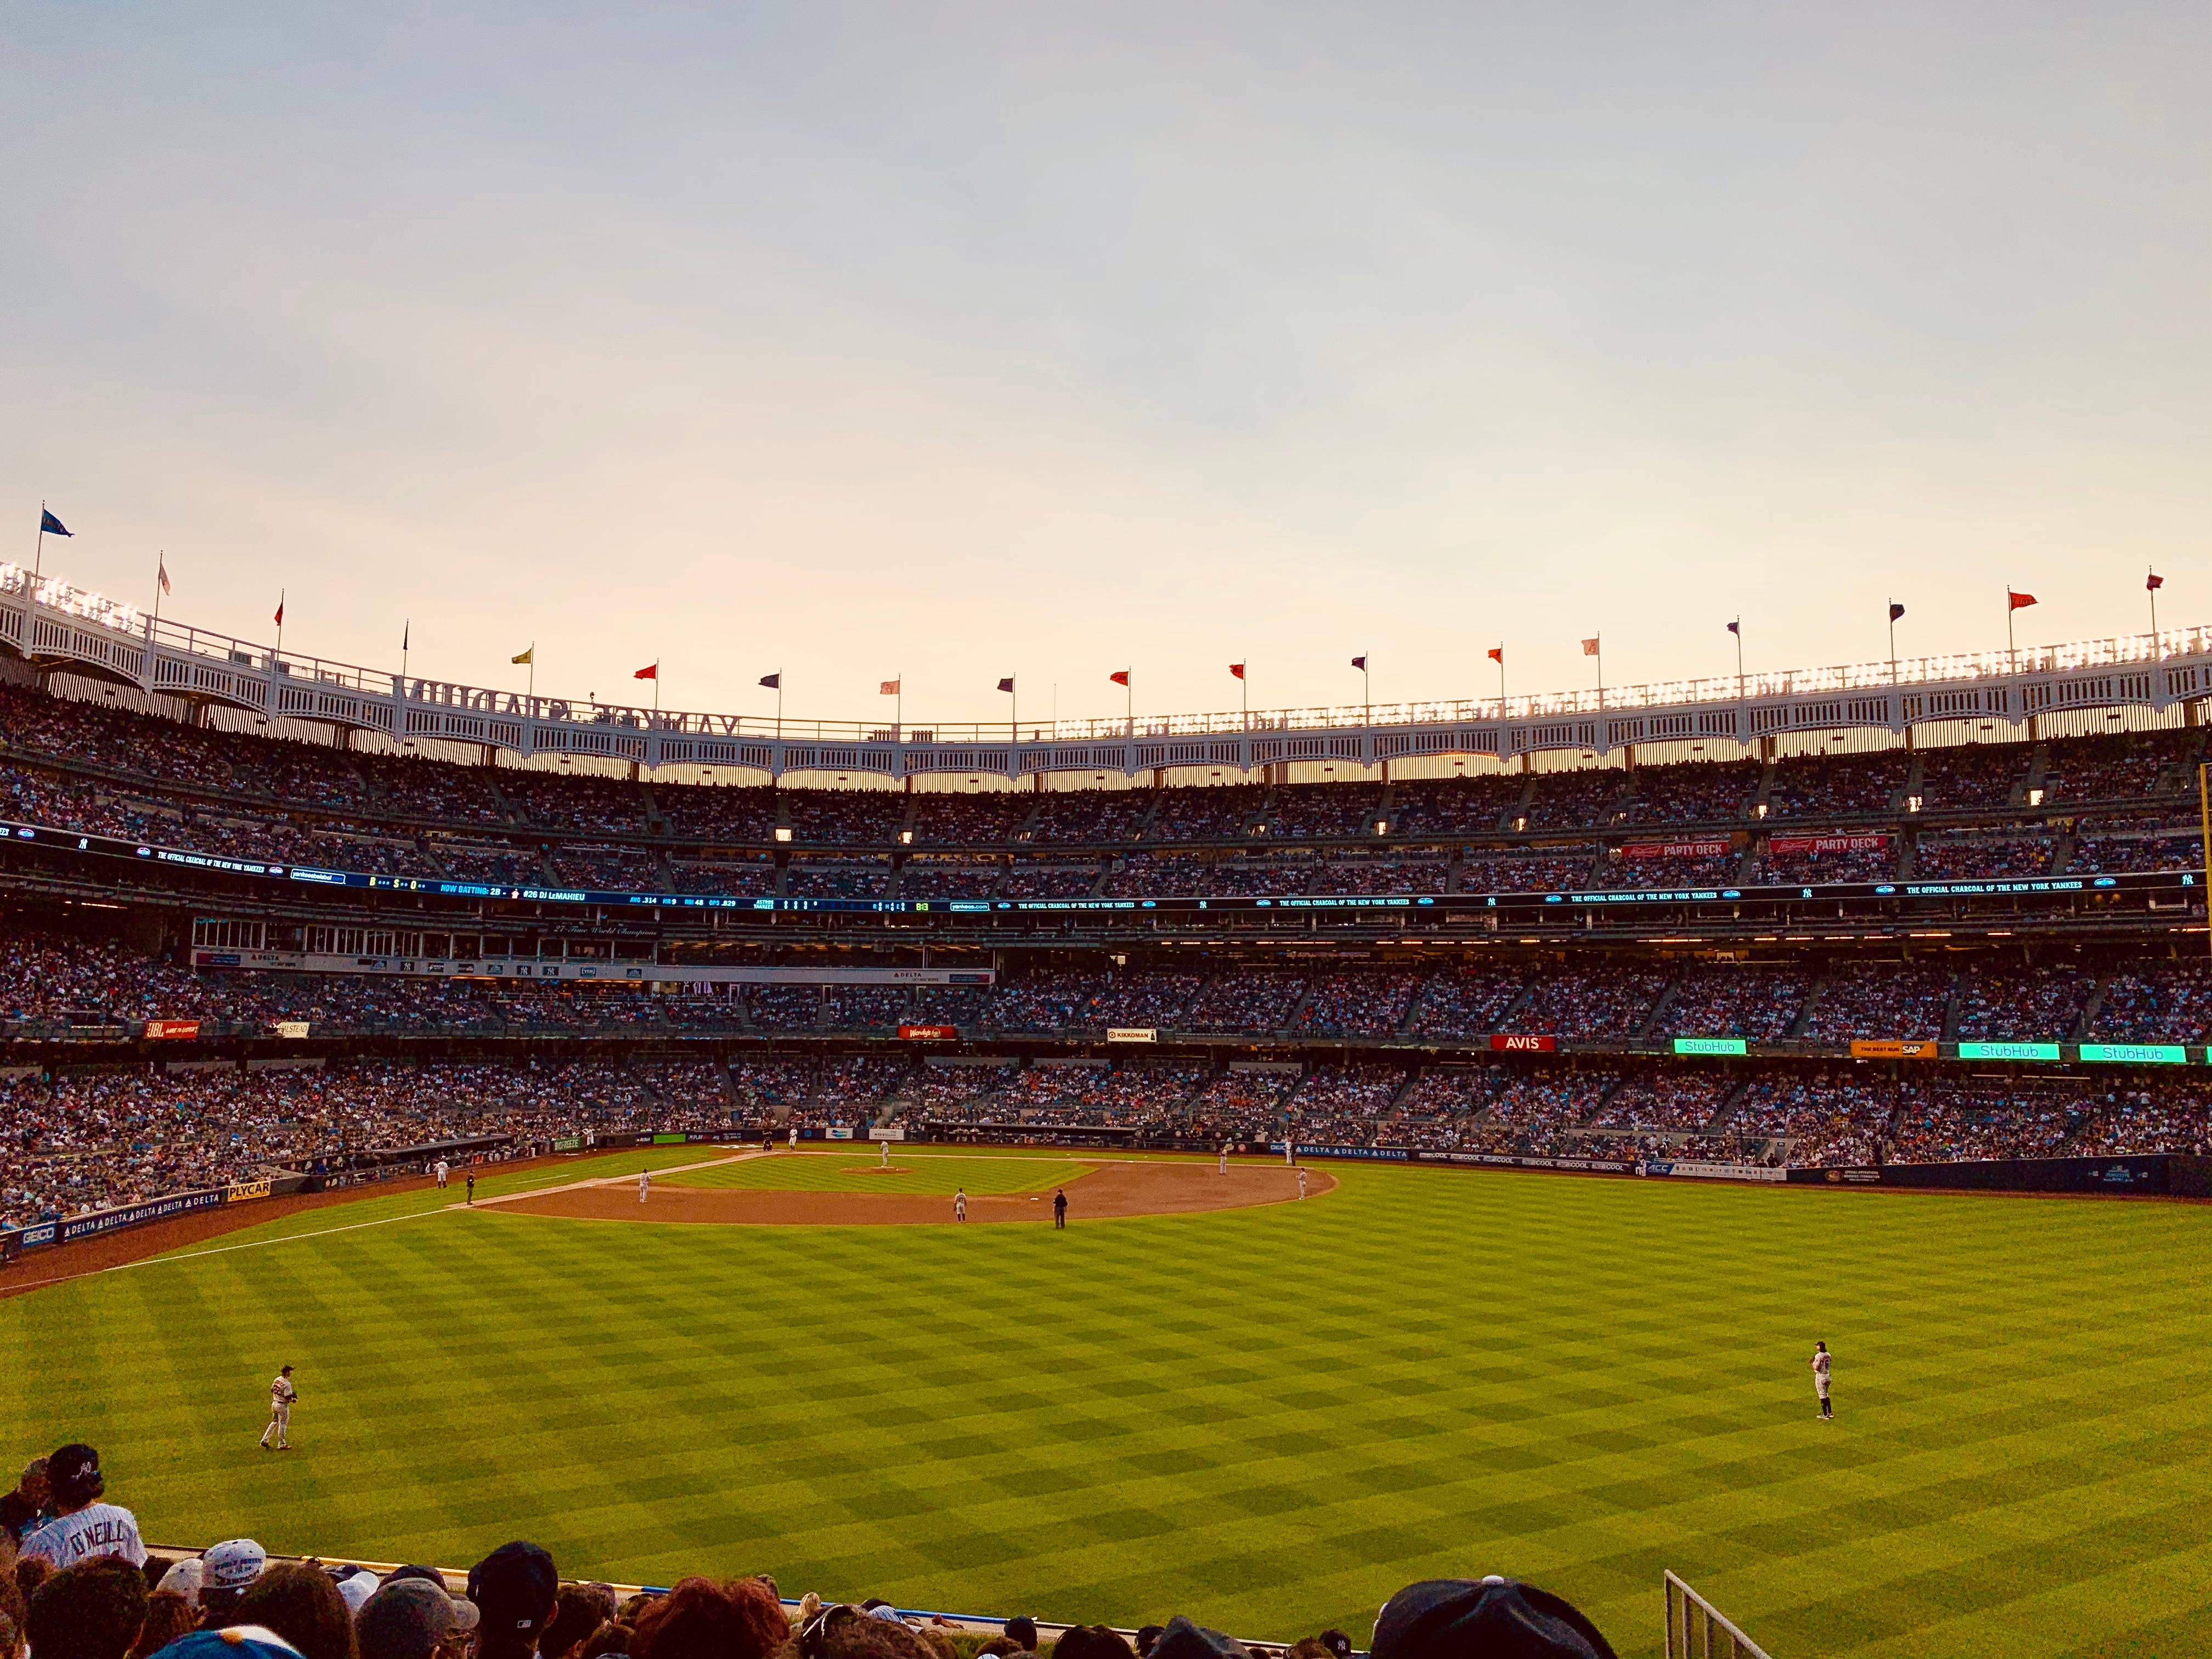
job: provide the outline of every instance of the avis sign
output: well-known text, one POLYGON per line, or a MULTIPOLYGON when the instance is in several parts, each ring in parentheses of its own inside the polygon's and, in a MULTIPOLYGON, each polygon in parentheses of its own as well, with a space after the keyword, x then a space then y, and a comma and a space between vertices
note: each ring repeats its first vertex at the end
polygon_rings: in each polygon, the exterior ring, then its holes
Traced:
POLYGON ((1558 1041, 1556 1036, 1547 1034, 1509 1034, 1499 1033, 1490 1036, 1489 1047, 1494 1052, 1536 1052, 1549 1053, 1557 1051, 1558 1041))

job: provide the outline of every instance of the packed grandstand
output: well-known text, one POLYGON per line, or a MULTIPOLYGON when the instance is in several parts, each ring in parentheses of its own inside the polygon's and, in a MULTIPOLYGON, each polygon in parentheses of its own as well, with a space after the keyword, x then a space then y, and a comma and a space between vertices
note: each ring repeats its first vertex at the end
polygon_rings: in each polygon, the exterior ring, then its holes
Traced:
POLYGON ((1629 749, 1466 774, 1463 762, 1365 769, 1352 781, 1291 768, 1139 780, 1141 787, 897 789, 757 784, 366 740, 343 725, 264 724, 16 660, 0 700, 6 975, 0 983, 0 1222, 39 1243, 46 1223, 242 1182, 352 1182, 424 1164, 654 1134, 1085 1140, 1629 1166, 1680 1164, 1753 1171, 2208 1151, 2208 1086, 2197 1081, 2212 1018, 2197 776, 2206 744, 2190 703, 2118 731, 2095 709, 2051 731, 1969 722, 1895 743, 1629 749))

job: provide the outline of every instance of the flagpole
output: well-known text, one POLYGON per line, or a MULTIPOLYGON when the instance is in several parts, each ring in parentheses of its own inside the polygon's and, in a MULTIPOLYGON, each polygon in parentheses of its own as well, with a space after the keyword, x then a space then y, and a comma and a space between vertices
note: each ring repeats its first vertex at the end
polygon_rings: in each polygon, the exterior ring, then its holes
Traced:
POLYGON ((1889 657, 1893 687, 1898 682, 1898 661, 1894 635, 1896 616, 1895 602, 1893 598, 1889 602, 1888 631, 1889 645, 1889 657))
POLYGON ((2013 603, 2013 592, 2008 585, 2007 594, 2008 602, 2007 608, 2008 672, 2017 672, 2016 649, 2014 641, 2014 614, 2015 608, 2013 603))
POLYGON ((902 697, 903 676, 902 668, 895 683, 898 689, 895 696, 895 726, 894 743, 903 743, 902 697))
POLYGON ((1372 726, 1371 682, 1369 670, 1363 660, 1363 695, 1364 702, 1365 724, 1372 726))
POLYGON ((1125 738, 1133 738, 1133 675, 1132 671, 1125 670, 1125 738))
POLYGON ((783 690, 781 684, 782 671, 779 670, 776 675, 778 696, 776 722, 776 735, 780 741, 782 718, 783 690))
POLYGON ((1500 682, 1500 704, 1499 717, 1502 720, 1506 715, 1507 696, 1505 662, 1502 641, 1497 659, 1500 682))
POLYGON ((277 659, 281 660, 282 649, 283 616, 286 607, 287 590, 280 586, 280 602, 276 617, 275 654, 277 659))
POLYGON ((1740 700, 1745 696, 1745 678, 1742 638, 1741 632, 1741 619, 1740 615, 1732 631, 1735 635, 1736 653, 1739 661, 1738 675, 1740 700))
POLYGON ((40 519, 34 555, 34 584, 39 580, 42 572, 43 538, 45 533, 44 526, 47 514, 46 501, 42 497, 40 509, 40 519))
POLYGON ((404 622, 403 631, 403 657, 401 678, 402 685, 402 696, 404 696, 411 635, 411 617, 404 622))
MULTIPOLYGON (((2156 586, 2147 584, 2150 611, 2152 640, 2154 655, 2159 654, 2158 629, 2156 617, 2156 586)), ((2147 567, 2147 575, 2154 578, 2155 571, 2147 567)))
MULTIPOLYGON (((160 619, 160 614, 162 583, 165 578, 165 550, 157 550, 157 580, 153 609, 153 621, 157 625, 160 619)), ((2153 604, 2154 618, 2154 596, 2153 604)), ((2154 621, 2154 633, 2155 629, 2154 621)))

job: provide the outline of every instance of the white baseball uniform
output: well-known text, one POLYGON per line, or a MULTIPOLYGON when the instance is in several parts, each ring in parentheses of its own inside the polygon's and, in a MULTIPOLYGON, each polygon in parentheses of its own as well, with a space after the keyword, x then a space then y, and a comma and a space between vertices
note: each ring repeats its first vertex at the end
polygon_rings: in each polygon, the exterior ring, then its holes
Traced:
POLYGON ((289 1412, 297 1397, 296 1389, 288 1376, 280 1372, 271 1382, 271 1417, 259 1443, 265 1447, 273 1434, 279 1449, 289 1449, 288 1438, 289 1412))
POLYGON ((1303 1200, 1307 1194, 1307 1176, 1304 1169, 1301 1166, 1297 1171, 1299 1199, 1303 1200))
POLYGON ((799 1133, 797 1127, 793 1127, 789 1130, 788 1139, 789 1149, 795 1152, 799 1133))
POLYGON ((442 1191, 447 1188, 450 1165, 444 1160, 440 1158, 434 1165, 434 1174, 438 1188, 442 1191))
POLYGON ((957 1191, 955 1200, 956 1220, 964 1222, 966 1218, 967 1200, 963 1191, 957 1191))
POLYGON ((641 1171, 639 1177, 638 1194, 639 1202, 642 1205, 647 1201, 650 1176, 649 1171, 641 1171))

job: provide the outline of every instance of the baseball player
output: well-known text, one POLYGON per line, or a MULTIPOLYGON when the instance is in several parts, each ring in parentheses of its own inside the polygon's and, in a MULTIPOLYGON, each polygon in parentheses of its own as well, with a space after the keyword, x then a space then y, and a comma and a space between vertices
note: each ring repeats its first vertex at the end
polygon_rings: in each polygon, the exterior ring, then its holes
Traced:
POLYGON ((886 1170, 889 1168, 889 1140, 880 1142, 881 1156, 881 1167, 886 1170))
POLYGON ((466 1174, 466 1201, 472 1206, 476 1182, 476 1177, 472 1170, 466 1174))
POLYGON ((1228 1143, 1223 1142, 1219 1149, 1218 1173, 1225 1176, 1227 1169, 1228 1143))
POLYGON ((794 1125, 789 1128, 788 1136, 788 1150, 795 1153, 799 1133, 798 1127, 794 1125))
POLYGON ((289 1413, 299 1395, 290 1378, 294 1367, 289 1364, 283 1366, 272 1382, 270 1392, 270 1419, 258 1443, 263 1450, 271 1449, 270 1441, 272 1435, 276 1440, 274 1450, 289 1451, 288 1437, 289 1413))
POLYGON ((1833 1415, 1831 1400, 1831 1379, 1832 1360, 1824 1341, 1816 1341, 1815 1349, 1810 1361, 1814 1383, 1820 1407, 1819 1417, 1820 1420, 1832 1420, 1833 1415))
POLYGON ((964 1190, 957 1188, 954 1201, 957 1222, 964 1223, 967 1218, 967 1200, 964 1190))
POLYGON ((435 1164, 434 1167, 437 1189, 441 1191, 447 1189, 448 1182, 449 1166, 446 1159, 441 1158, 435 1164))
POLYGON ((638 1186, 638 1200, 641 1206, 647 1203, 649 1191, 650 1174, 649 1170, 641 1170, 639 1176, 638 1186))
POLYGON ((1301 1166, 1297 1170, 1299 1200, 1304 1200, 1307 1194, 1307 1171, 1301 1166))

